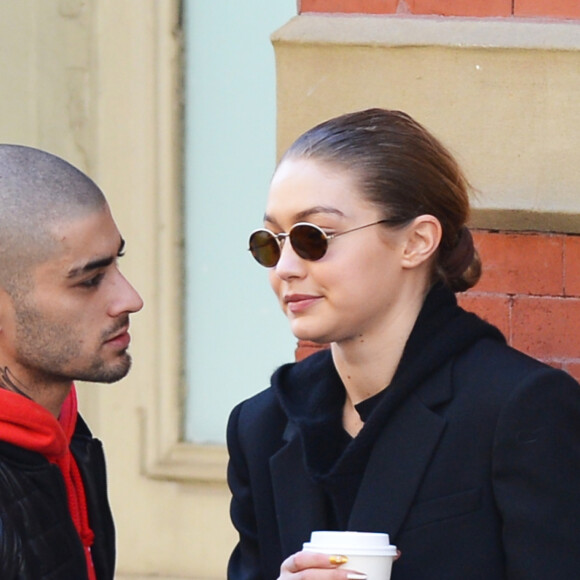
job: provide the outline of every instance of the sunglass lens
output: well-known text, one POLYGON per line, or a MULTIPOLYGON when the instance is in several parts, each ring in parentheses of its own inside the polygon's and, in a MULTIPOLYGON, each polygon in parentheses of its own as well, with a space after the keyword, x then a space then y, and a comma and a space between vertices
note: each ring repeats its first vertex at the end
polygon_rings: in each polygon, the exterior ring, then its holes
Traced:
POLYGON ((260 265, 267 267, 272 267, 276 265, 280 257, 280 247, 275 237, 268 230, 259 230, 252 233, 249 240, 249 248, 253 256, 260 265))
POLYGON ((297 254, 304 259, 311 260, 317 260, 323 257, 327 250, 328 242, 323 231, 309 224, 298 224, 293 227, 290 233, 290 239, 292 246, 297 254))

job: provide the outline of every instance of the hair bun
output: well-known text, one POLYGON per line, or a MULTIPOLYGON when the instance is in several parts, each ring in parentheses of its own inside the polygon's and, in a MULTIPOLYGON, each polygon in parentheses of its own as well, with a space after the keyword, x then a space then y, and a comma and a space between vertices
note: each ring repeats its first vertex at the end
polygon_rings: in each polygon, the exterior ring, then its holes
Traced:
POLYGON ((465 270, 469 267, 473 260, 475 252, 473 240, 471 233, 465 225, 459 231, 456 245, 451 251, 443 264, 446 274, 451 278, 456 278, 461 276, 465 270))

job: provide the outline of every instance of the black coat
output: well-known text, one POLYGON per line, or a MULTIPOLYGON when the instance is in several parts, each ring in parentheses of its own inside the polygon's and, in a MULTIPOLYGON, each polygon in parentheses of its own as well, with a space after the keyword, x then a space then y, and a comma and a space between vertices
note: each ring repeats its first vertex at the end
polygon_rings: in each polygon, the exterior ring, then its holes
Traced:
MULTIPOLYGON (((4 442, 0 442, 0 579, 5 580, 83 580, 88 578, 83 546, 70 516, 64 480, 58 467, 50 463, 40 454, 22 449, 4 442)), ((79 415, 70 448, 76 460, 84 483, 90 526, 96 537, 91 551, 98 580, 113 580, 115 561, 115 531, 107 496, 105 464, 101 442, 92 437, 88 428, 79 415)))
MULTIPOLYGON (((580 576, 580 446, 580 387, 569 375, 530 358, 495 339, 483 335, 448 358, 382 412, 382 424, 373 443, 348 522, 348 530, 386 532, 403 555, 393 566, 392 580, 577 580, 580 576)), ((312 530, 326 529, 328 522, 324 496, 306 468, 301 433, 279 398, 278 374, 272 387, 234 408, 228 426, 229 465, 228 476, 232 493, 231 516, 241 538, 229 562, 229 580, 272 580, 278 577, 281 562, 308 541, 312 530)), ((329 352, 322 352, 288 368, 284 379, 297 389, 316 388, 316 382, 304 385, 309 375, 320 377, 332 363, 329 352)))

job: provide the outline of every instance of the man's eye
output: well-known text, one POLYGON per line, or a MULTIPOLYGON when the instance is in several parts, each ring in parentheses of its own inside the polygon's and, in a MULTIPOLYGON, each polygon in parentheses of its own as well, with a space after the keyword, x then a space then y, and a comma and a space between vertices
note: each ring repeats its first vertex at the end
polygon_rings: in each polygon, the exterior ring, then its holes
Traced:
POLYGON ((84 281, 79 284, 81 287, 88 288, 93 288, 98 286, 102 280, 104 276, 104 273, 100 273, 84 281))

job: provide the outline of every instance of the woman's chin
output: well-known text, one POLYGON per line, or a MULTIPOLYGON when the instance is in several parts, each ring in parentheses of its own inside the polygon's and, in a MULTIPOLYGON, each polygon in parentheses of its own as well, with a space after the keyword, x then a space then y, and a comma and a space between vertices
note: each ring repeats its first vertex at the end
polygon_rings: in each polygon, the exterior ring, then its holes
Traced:
POLYGON ((301 325, 295 324, 291 324, 291 330, 295 337, 300 341, 309 342, 314 343, 318 345, 326 345, 331 341, 324 336, 320 331, 316 331, 313 329, 305 328, 301 325))

